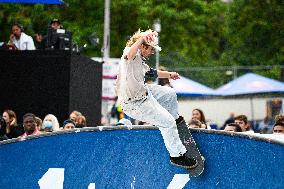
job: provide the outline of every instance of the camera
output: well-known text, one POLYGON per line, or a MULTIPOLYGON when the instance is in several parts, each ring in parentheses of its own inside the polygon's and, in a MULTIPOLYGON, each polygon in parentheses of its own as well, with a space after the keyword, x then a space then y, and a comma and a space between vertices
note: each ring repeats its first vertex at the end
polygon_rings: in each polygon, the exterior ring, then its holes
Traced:
POLYGON ((67 31, 64 29, 56 29, 56 30, 50 27, 48 29, 46 43, 46 49, 53 49, 68 50, 72 50, 72 36, 71 32, 67 31))

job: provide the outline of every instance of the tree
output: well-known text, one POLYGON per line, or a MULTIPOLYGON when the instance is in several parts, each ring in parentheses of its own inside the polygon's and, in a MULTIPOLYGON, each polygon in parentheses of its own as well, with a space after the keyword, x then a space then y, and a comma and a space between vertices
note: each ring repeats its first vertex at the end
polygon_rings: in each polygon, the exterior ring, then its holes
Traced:
MULTIPOLYGON (((227 53, 230 54, 234 64, 241 65, 263 65, 267 64, 271 65, 275 64, 279 65, 284 63, 283 55, 284 41, 284 1, 272 0, 261 1, 253 0, 249 1, 243 0, 239 0, 233 2, 229 9, 228 24, 228 39, 230 43, 230 47, 227 53)), ((280 71, 279 69, 272 69, 260 72, 264 75, 280 79, 280 71)), ((283 75, 283 69, 282 71, 282 77, 283 75)), ((284 80, 284 76, 281 79, 284 80)))

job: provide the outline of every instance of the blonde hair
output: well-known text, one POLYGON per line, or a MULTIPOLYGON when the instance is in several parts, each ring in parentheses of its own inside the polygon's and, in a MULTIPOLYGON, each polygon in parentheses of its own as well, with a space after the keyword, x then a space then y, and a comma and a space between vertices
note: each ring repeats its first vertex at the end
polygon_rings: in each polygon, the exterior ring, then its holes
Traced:
POLYGON ((51 120, 52 124, 52 130, 54 131, 58 131, 59 129, 59 124, 58 120, 55 115, 51 114, 47 114, 49 115, 46 115, 43 121, 43 122, 47 120, 51 120))
MULTIPOLYGON (((126 44, 127 47, 131 47, 142 35, 142 33, 144 33, 143 31, 139 29, 138 31, 133 34, 131 38, 130 38, 126 44)), ((149 29, 145 31, 145 33, 148 32, 153 32, 153 30, 149 29)), ((149 46, 149 45, 143 43, 144 45, 149 46)))

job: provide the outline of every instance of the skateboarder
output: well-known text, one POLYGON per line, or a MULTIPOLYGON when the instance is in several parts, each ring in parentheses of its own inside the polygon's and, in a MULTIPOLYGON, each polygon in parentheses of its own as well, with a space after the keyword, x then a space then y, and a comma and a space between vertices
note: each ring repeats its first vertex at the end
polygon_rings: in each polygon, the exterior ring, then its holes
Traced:
POLYGON ((170 160, 172 164, 188 168, 192 168, 196 167, 198 163, 194 158, 190 158, 186 149, 180 140, 177 128, 177 124, 185 124, 184 120, 178 113, 178 105, 175 91, 170 87, 144 83, 144 77, 146 73, 160 78, 179 79, 179 74, 175 72, 161 71, 150 68, 144 61, 156 52, 154 51, 161 51, 161 49, 158 45, 158 34, 156 31, 148 30, 144 32, 138 30, 128 41, 121 58, 122 62, 119 67, 116 84, 116 90, 119 101, 122 105, 124 113, 135 119, 155 125, 158 127, 163 137, 165 145, 170 155, 170 160))

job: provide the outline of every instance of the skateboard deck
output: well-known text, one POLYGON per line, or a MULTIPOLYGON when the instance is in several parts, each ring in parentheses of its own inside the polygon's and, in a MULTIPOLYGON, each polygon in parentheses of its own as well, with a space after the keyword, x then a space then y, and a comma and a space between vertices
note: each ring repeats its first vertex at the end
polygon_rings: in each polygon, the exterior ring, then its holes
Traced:
POLYGON ((205 159, 201 154, 192 135, 185 122, 183 120, 183 123, 177 125, 179 135, 182 142, 186 148, 187 150, 186 156, 191 157, 197 160, 198 162, 198 163, 197 167, 190 169, 186 169, 189 171, 189 175, 195 177, 201 175, 204 169, 204 163, 205 159))

